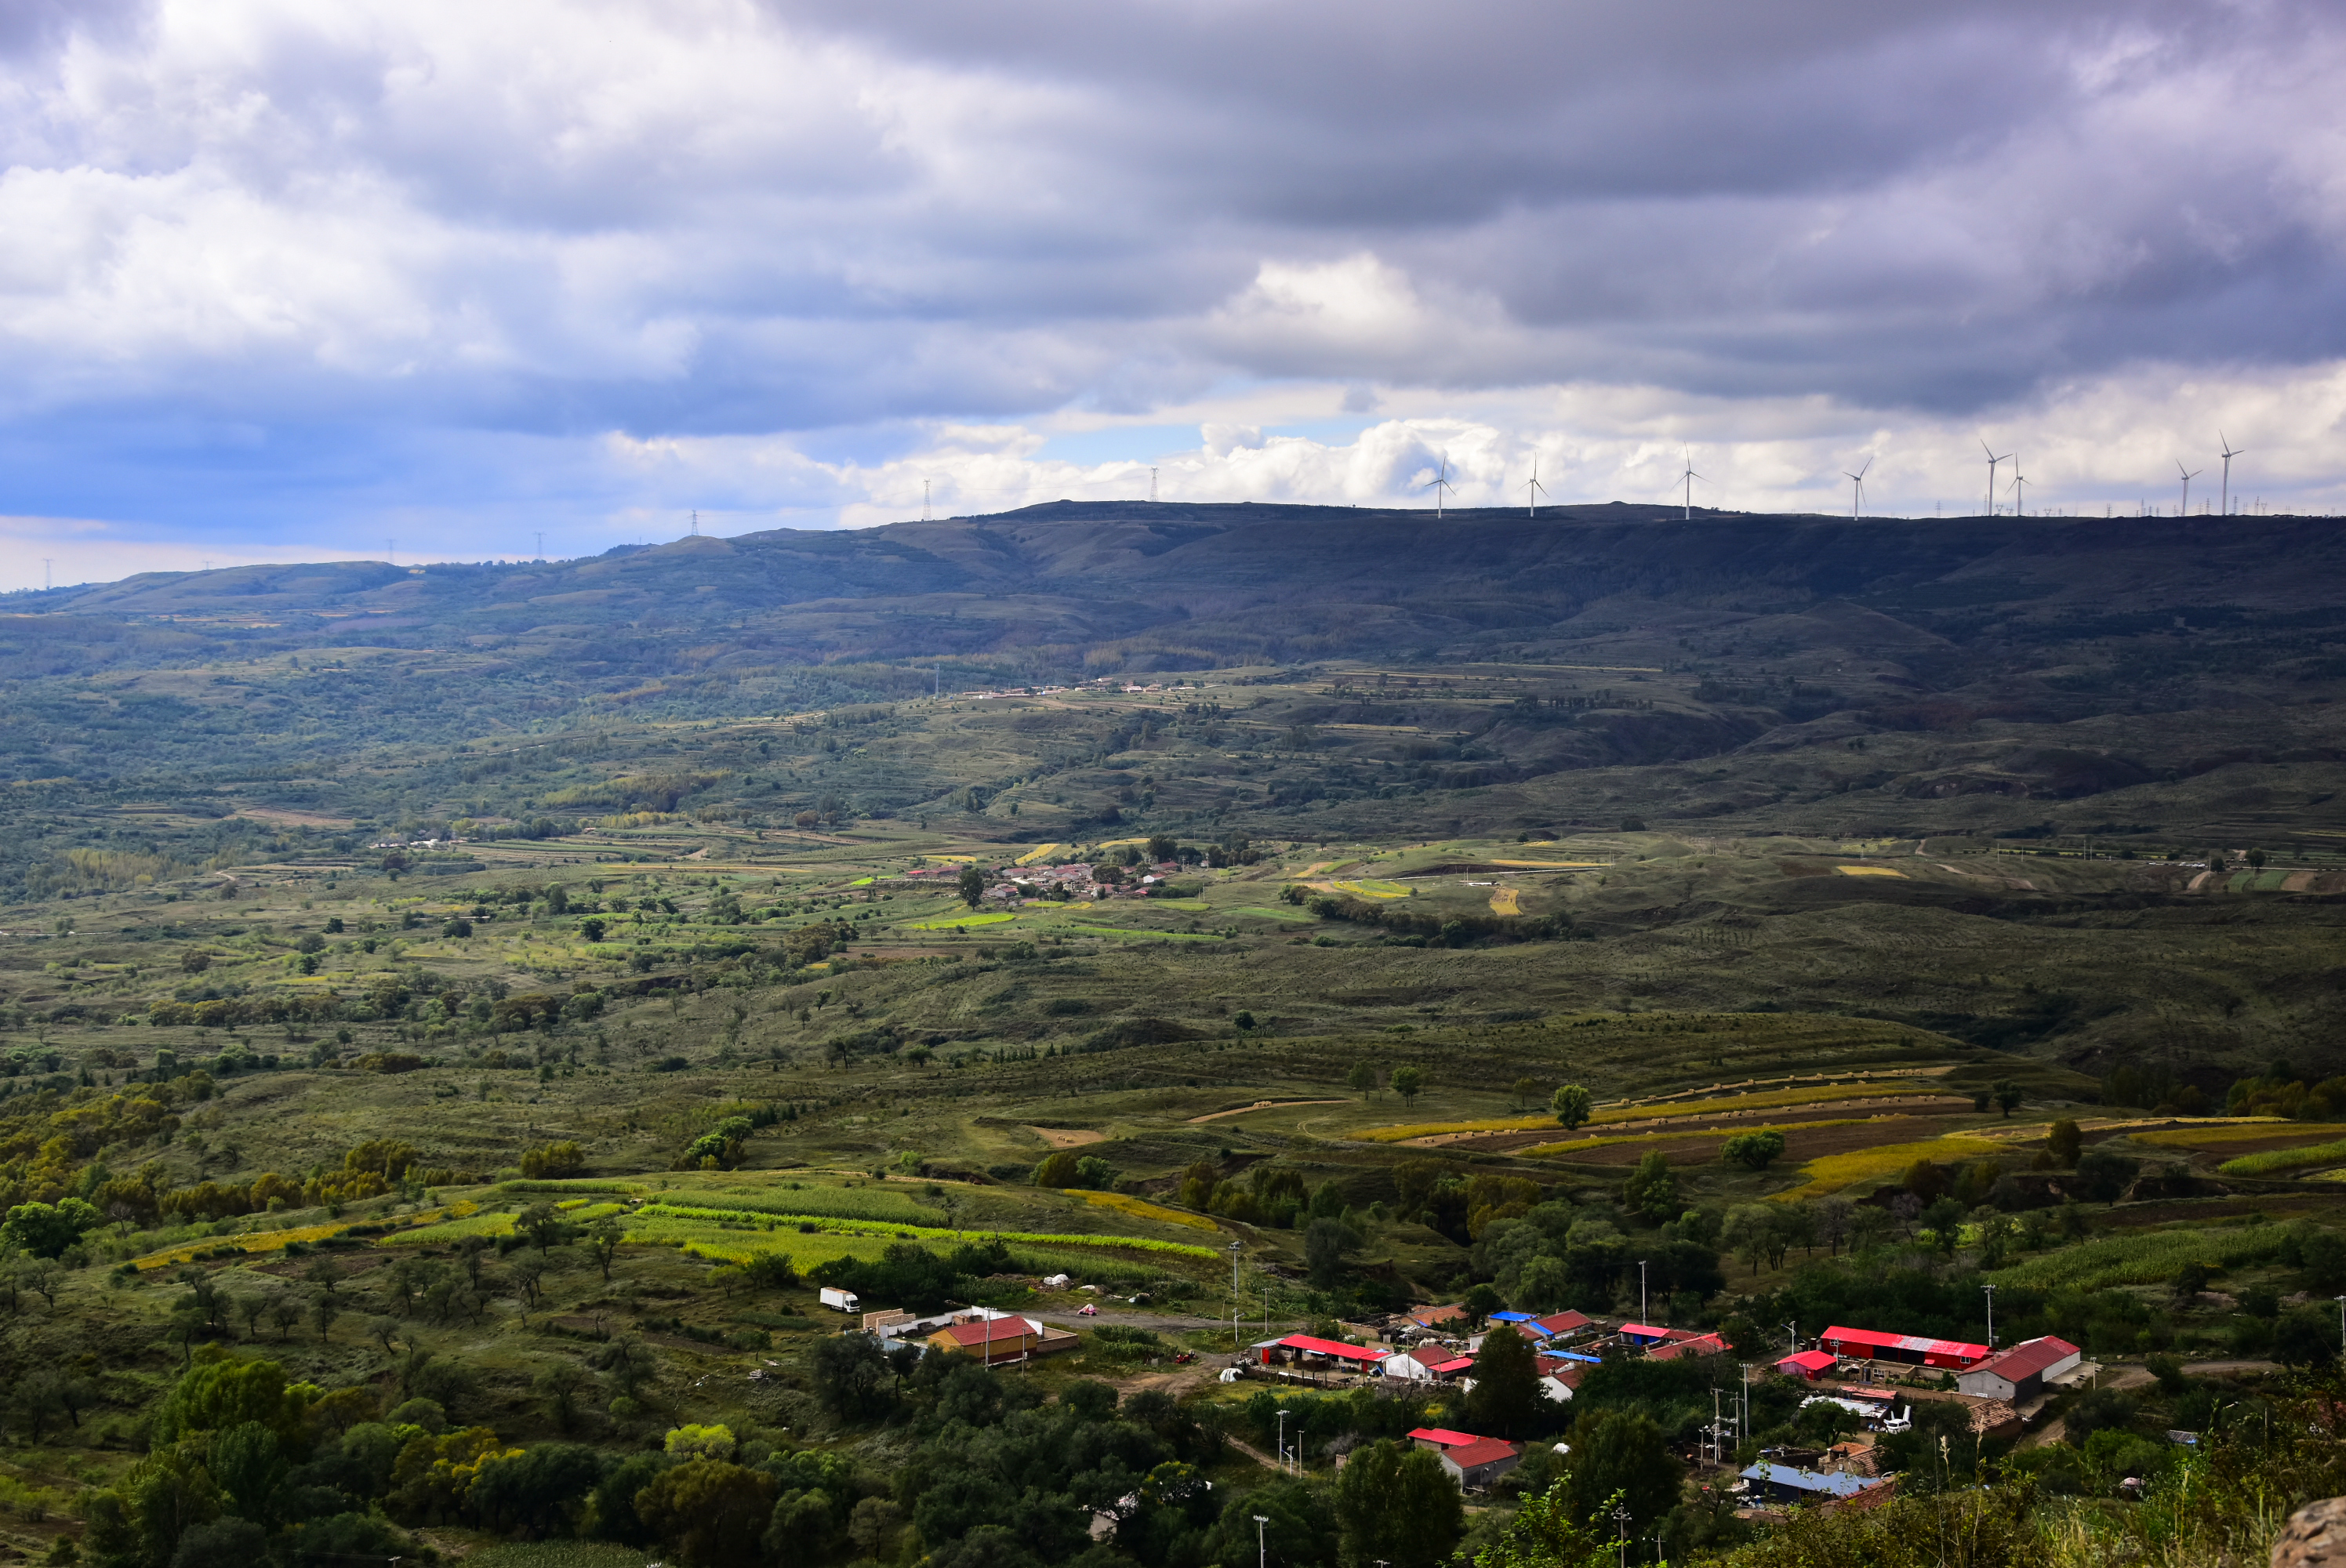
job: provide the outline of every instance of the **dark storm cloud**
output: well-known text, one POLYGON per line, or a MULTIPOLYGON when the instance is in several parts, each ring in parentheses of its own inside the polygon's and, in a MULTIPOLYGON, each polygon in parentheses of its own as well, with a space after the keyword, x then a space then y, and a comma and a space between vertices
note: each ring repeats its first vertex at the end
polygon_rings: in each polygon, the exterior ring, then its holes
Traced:
POLYGON ((945 0, 309 5, 249 0, 67 6, 0 5, 0 339, 18 373, 0 392, 31 488, 0 510, 55 504, 66 458, 121 428, 263 429, 281 450, 313 430, 338 451, 367 430, 720 435, 952 419, 1014 420, 1075 404, 1135 412, 1263 377, 1491 391, 1598 381, 1729 399, 1821 396, 1872 409, 1965 413, 2138 364, 2315 366, 2345 352, 2346 21, 2331 4, 945 4, 945 0))

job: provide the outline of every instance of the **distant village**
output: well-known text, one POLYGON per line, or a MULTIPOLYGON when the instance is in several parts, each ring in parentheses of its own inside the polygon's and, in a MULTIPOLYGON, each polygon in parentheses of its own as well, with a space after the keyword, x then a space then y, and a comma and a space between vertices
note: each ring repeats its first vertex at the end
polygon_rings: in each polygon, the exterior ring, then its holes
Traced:
MULTIPOLYGON (((2091 1382, 2101 1369, 2075 1345, 2050 1335, 2004 1348, 1834 1325, 1805 1349, 1796 1345, 1771 1359, 1739 1362, 1739 1384, 1719 1390, 1717 1410, 1687 1459, 1699 1471, 1722 1471, 1734 1462, 1749 1426, 1748 1392, 1757 1379, 1789 1379, 1806 1390, 1800 1405, 1833 1404, 1855 1415, 1864 1430, 1827 1448, 1768 1448, 1722 1482, 1745 1518, 1768 1521, 1794 1507, 1871 1508, 1893 1495, 1899 1478, 1881 1473, 1877 1439, 1910 1430, 1916 1400, 1942 1400, 1961 1408, 1977 1436, 2004 1439, 2023 1434, 2054 1394, 2091 1382)), ((1472 1392, 1477 1361, 1494 1335, 1518 1334, 1534 1350, 1541 1395, 1565 1405, 1596 1368, 1623 1358, 1659 1361, 1735 1354, 1720 1334, 1600 1319, 1570 1309, 1542 1316, 1499 1310, 1479 1319, 1465 1304, 1419 1306, 1388 1318, 1339 1323, 1342 1339, 1296 1332, 1256 1340, 1229 1358, 1218 1375, 1224 1384, 1256 1380, 1331 1390, 1367 1386, 1384 1391, 1444 1387, 1472 1392)), ((853 1292, 826 1288, 823 1305, 860 1317, 860 1328, 891 1348, 909 1344, 1012 1367, 1080 1348, 1080 1336, 1033 1315, 977 1306, 923 1318, 894 1309, 864 1312, 853 1292)), ((1406 1434, 1417 1446, 1433 1451, 1463 1493, 1482 1493, 1524 1461, 1532 1444, 1444 1427, 1420 1427, 1406 1434)), ((1069 1289, 1067 1276, 1036 1281, 1046 1289, 1069 1289)))

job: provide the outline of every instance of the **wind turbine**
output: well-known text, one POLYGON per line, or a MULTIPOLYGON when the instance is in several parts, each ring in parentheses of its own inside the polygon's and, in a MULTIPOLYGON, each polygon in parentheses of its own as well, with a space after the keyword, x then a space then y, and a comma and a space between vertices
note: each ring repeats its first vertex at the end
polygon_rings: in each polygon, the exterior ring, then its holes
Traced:
POLYGON ((1530 480, 1527 488, 1527 515, 1535 517, 1537 497, 1545 493, 1545 488, 1539 482, 1537 476, 1537 459, 1535 455, 1530 480))
POLYGON ((1858 518, 1862 513, 1862 482, 1865 473, 1869 471, 1872 459, 1871 455, 1858 472, 1853 473, 1844 471, 1845 476, 1852 480, 1853 486, 1852 507, 1852 519, 1858 518))
POLYGON ((2015 517, 2025 515, 2025 485, 2026 482, 2015 464, 2015 473, 2010 486, 2015 493, 2015 517))
POLYGON ((1690 452, 1686 452, 1685 456, 1686 466, 1680 477, 1685 485, 1684 518, 1689 522, 1691 517, 1691 483, 1698 479, 1707 480, 1690 467, 1690 452))
POLYGON ((2222 446, 2223 475, 2222 501, 2219 510, 2229 516, 2229 463, 2234 457, 2244 454, 2245 449, 2230 449, 2228 439, 2219 429, 2219 441, 2222 446))
POLYGON ((1454 485, 1451 485, 1446 479, 1447 458, 1445 452, 1441 460, 1441 464, 1436 478, 1421 488, 1431 488, 1435 491, 1437 505, 1437 520, 1441 519, 1443 513, 1443 494, 1445 490, 1454 492, 1454 485))
POLYGON ((1987 512, 1990 516, 1994 514, 1995 504, 1994 499, 1995 471, 2000 463, 2010 460, 2014 454, 2005 454, 2000 457, 1993 453, 1992 450, 1983 439, 1982 444, 1989 463, 1987 512))
POLYGON ((2178 459, 2178 465, 2181 478, 2182 502, 2178 516, 2188 516, 2188 486, 2190 480, 2203 471, 2186 471, 2178 459))

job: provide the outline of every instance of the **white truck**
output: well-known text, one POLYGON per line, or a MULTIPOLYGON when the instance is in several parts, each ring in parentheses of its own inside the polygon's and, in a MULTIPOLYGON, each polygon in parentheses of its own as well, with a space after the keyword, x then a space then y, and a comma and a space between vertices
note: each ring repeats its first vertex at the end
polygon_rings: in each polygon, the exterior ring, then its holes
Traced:
POLYGON ((822 1306, 845 1313, 856 1313, 860 1306, 859 1298, 852 1292, 842 1288, 824 1287, 820 1289, 820 1299, 822 1306))

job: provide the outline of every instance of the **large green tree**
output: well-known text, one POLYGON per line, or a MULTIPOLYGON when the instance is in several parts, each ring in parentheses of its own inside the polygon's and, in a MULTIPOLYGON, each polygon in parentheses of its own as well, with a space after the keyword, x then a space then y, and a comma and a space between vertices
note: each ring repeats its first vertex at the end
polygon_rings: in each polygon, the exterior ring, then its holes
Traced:
POLYGON ((1335 1482, 1334 1500, 1343 1561, 1352 1568, 1368 1568, 1380 1562, 1392 1568, 1432 1568, 1448 1559, 1464 1532, 1464 1513, 1459 1492, 1433 1451, 1382 1440, 1353 1452, 1335 1482))
POLYGON ((1619 1410, 1595 1410, 1581 1417, 1571 1431, 1570 1470, 1566 1483, 1568 1517, 1591 1520, 1617 1492, 1629 1511, 1632 1533, 1647 1530, 1678 1502, 1683 1466, 1670 1451, 1661 1429, 1648 1414, 1619 1410))
POLYGON ((1474 1366, 1474 1386, 1465 1402, 1468 1429, 1481 1435, 1519 1440, 1533 1436, 1545 1398, 1538 1383, 1537 1356, 1529 1340, 1509 1325, 1494 1325, 1485 1337, 1474 1366))

